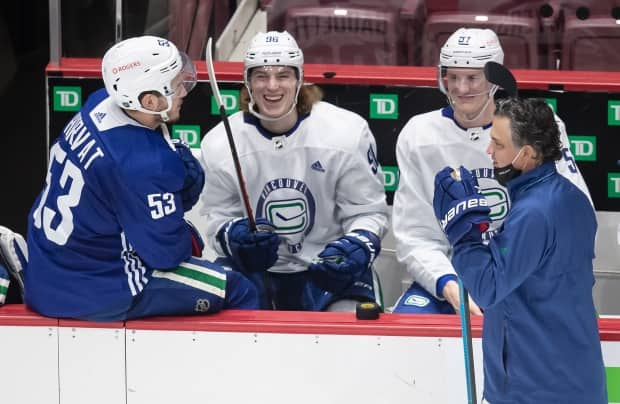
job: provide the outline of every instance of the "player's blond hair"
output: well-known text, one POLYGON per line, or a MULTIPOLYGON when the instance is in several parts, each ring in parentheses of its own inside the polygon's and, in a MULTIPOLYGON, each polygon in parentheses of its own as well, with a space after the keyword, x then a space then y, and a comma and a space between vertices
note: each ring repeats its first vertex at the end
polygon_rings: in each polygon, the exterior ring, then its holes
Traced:
MULTIPOLYGON (((323 91, 317 86, 313 84, 302 85, 298 97, 296 108, 299 114, 306 114, 310 112, 313 105, 323 99, 323 91)), ((244 85, 240 91, 240 109, 245 112, 249 112, 249 107, 250 97, 247 89, 244 85)))

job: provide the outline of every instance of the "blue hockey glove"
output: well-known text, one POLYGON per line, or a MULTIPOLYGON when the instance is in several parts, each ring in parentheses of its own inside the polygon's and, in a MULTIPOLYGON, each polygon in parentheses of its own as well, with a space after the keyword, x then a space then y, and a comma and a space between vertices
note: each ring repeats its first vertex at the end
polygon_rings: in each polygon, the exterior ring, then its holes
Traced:
POLYGON ((364 272, 370 268, 374 260, 380 251, 380 240, 378 236, 371 232, 364 230, 354 230, 335 241, 328 243, 323 251, 318 255, 318 259, 308 267, 310 278, 315 285, 324 290, 336 293, 341 292, 353 284, 364 272))
POLYGON ((481 233, 487 230, 490 222, 488 202, 478 190, 478 185, 476 180, 468 170, 461 166, 459 169, 460 179, 455 179, 452 174, 453 169, 449 167, 444 168, 435 176, 435 188, 433 201, 434 213, 452 246, 462 240, 472 238, 476 240, 481 240, 481 233))
POLYGON ((232 220, 227 223, 218 231, 217 238, 225 253, 235 264, 237 270, 248 273, 265 271, 275 264, 278 258, 277 252, 280 241, 279 236, 274 232, 275 228, 271 222, 264 218, 256 218, 257 231, 253 232, 250 228, 248 218, 238 218, 232 220))
POLYGON ((202 252, 204 248, 204 242, 199 232, 195 226, 189 221, 185 220, 188 227, 191 235, 192 251, 192 256, 197 257, 202 257, 202 252))
POLYGON ((181 158, 184 164, 186 171, 183 187, 180 192, 183 204, 184 211, 190 210, 198 201, 205 182, 205 176, 204 171, 200 163, 193 155, 190 148, 182 141, 178 139, 173 139, 173 143, 178 154, 181 158))

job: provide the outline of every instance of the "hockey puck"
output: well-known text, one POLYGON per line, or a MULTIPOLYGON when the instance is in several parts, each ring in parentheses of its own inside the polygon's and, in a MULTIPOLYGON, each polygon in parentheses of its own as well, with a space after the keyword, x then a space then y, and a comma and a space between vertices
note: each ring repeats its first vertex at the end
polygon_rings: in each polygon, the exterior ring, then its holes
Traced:
POLYGON ((356 306, 356 318, 362 320, 373 320, 378 319, 381 311, 380 307, 377 303, 373 302, 359 302, 356 306))

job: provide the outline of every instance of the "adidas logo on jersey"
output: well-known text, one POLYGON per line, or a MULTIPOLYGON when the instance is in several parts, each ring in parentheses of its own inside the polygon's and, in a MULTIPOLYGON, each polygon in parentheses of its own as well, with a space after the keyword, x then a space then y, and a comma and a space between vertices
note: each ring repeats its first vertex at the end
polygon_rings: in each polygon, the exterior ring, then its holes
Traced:
POLYGON ((107 113, 100 112, 96 112, 94 115, 98 123, 101 123, 104 118, 105 118, 106 114, 107 113))
POLYGON ((316 160, 311 166, 312 169, 321 172, 325 172, 325 170, 319 160, 316 160))

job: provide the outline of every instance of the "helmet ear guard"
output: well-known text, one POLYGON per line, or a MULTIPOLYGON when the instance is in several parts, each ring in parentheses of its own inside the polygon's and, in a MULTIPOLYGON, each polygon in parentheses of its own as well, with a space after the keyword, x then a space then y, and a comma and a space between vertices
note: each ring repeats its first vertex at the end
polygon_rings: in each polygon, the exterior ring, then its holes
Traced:
POLYGON ((116 44, 107 51, 102 60, 102 74, 106 90, 110 96, 118 106, 124 109, 133 110, 160 115, 164 121, 168 119, 167 113, 172 105, 172 97, 177 90, 173 82, 177 76, 181 75, 183 85, 188 93, 196 84, 196 72, 192 61, 186 54, 179 52, 175 45, 166 39, 152 36, 142 36, 127 39, 116 44), (140 96, 146 92, 156 92, 165 97, 168 105, 164 111, 155 112, 143 108, 140 102, 140 96))

